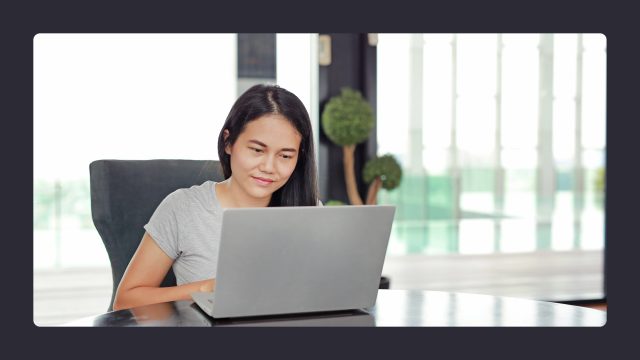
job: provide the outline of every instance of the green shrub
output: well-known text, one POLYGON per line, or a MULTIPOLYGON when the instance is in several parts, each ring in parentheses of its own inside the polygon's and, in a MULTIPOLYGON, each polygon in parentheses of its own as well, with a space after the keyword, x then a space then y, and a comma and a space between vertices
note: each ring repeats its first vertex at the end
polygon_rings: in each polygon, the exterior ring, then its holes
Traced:
POLYGON ((341 146, 357 144, 362 142, 368 138, 374 125, 373 111, 370 105, 363 97, 361 93, 355 90, 346 87, 341 89, 341 94, 333 97, 326 103, 322 116, 321 121, 323 129, 328 138, 336 144, 341 146))
POLYGON ((363 171, 363 180, 367 183, 371 183, 376 177, 380 177, 384 189, 390 190, 396 188, 400 183, 402 175, 402 170, 399 164, 391 154, 387 154, 370 160, 365 164, 363 171))

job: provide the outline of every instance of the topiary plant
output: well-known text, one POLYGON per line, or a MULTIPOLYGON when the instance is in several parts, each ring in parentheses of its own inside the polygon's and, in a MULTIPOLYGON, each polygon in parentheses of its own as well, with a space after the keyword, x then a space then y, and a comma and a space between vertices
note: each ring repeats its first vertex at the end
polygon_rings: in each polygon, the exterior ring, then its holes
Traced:
POLYGON ((363 202, 357 190, 354 166, 354 153, 356 144, 363 142, 368 138, 374 125, 373 111, 370 105, 363 97, 361 93, 355 90, 346 87, 341 89, 341 93, 331 98, 326 104, 322 114, 321 123, 324 131, 328 138, 334 143, 343 147, 343 161, 345 180, 349 201, 354 205, 362 205, 363 202))
POLYGON ((369 160, 365 165, 363 171, 363 178, 366 183, 370 184, 367 196, 366 204, 373 205, 377 203, 377 193, 381 187, 388 190, 391 190, 399 186, 402 175, 402 170, 400 165, 392 154, 388 154, 369 160))
POLYGON ((323 128, 328 138, 335 143, 342 146, 357 144, 367 139, 374 125, 373 116, 373 112, 369 104, 358 91, 346 87, 341 89, 341 93, 333 97, 327 102, 322 115, 322 122, 323 128))

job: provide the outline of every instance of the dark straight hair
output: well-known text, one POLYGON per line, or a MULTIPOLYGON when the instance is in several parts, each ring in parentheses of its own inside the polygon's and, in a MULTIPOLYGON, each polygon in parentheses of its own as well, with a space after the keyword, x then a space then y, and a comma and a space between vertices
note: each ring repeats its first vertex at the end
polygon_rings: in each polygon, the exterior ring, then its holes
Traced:
POLYGON ((302 137, 296 167, 285 185, 272 194, 269 206, 317 206, 319 200, 312 128, 310 118, 304 105, 298 97, 287 90, 276 85, 259 84, 248 89, 235 101, 220 132, 218 140, 218 153, 225 180, 232 176, 230 157, 225 151, 226 146, 233 145, 248 123, 264 115, 275 114, 284 116, 296 129, 302 137), (225 140, 224 133, 225 129, 230 132, 225 140))

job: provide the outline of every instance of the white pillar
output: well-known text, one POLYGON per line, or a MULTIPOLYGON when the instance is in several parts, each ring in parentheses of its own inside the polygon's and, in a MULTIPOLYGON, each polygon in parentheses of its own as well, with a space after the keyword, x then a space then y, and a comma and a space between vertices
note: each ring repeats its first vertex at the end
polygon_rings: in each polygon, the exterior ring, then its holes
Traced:
POLYGON ((452 98, 451 106, 452 106, 450 142, 450 175, 452 179, 453 207, 453 221, 457 221, 460 217, 460 198, 461 186, 460 171, 458 163, 457 134, 457 104, 458 100, 457 85, 457 35, 453 33, 453 37, 451 42, 452 54, 452 98))
POLYGON ((537 188, 538 216, 544 218, 550 216, 555 193, 555 170, 552 147, 553 95, 553 34, 541 34, 539 46, 540 61, 539 66, 540 71, 539 76, 539 103, 538 126, 538 135, 537 152, 538 156, 537 179, 536 190, 537 188))
POLYGON ((501 125, 502 83, 502 52, 504 45, 502 39, 502 34, 497 34, 497 72, 495 101, 496 111, 495 142, 494 149, 494 164, 495 168, 494 177, 494 213, 503 213, 504 193, 504 170, 501 161, 501 152, 502 148, 501 139, 501 133, 502 123, 501 125))
POLYGON ((408 152, 409 156, 408 169, 411 174, 424 174, 422 156, 423 149, 422 138, 423 116, 423 42, 424 44, 423 34, 411 34, 410 45, 409 68, 409 85, 410 89, 409 94, 409 137, 408 152))
POLYGON ((583 54, 584 50, 583 45, 583 35, 578 33, 577 38, 576 81, 576 85, 575 104, 576 108, 575 113, 575 137, 574 160, 574 205, 576 217, 581 213, 585 193, 584 188, 584 171, 582 159, 583 146, 582 145, 582 94, 583 54))

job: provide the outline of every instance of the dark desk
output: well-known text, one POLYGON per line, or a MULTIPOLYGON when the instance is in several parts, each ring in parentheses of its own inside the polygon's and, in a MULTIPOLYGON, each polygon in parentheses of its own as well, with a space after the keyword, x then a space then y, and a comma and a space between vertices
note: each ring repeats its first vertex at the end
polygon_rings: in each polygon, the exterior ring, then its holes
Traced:
POLYGON ((351 311, 314 314, 277 316, 227 320, 217 320, 205 315, 192 301, 182 301, 143 306, 131 309, 111 312, 66 323, 62 326, 255 326, 429 326, 587 326, 596 327, 603 326, 606 321, 606 312, 582 307, 523 299, 474 294, 410 290, 381 290, 378 293, 376 305, 365 311, 351 311))

